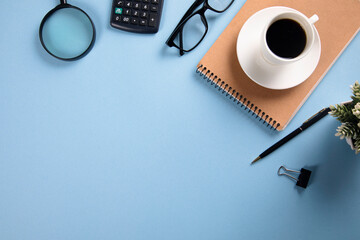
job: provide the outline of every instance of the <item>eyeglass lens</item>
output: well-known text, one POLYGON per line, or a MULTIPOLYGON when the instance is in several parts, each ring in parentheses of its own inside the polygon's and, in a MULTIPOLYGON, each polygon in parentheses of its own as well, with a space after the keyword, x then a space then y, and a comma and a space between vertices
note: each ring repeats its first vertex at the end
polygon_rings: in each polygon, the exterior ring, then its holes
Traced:
POLYGON ((234 0, 208 0, 208 5, 213 9, 217 11, 222 11, 226 10, 233 1, 234 0))
MULTIPOLYGON (((202 18, 201 15, 197 14, 193 16, 186 22, 181 31, 182 31, 183 44, 182 49, 186 51, 188 51, 195 47, 202 39, 204 36, 206 32, 206 27, 203 22, 201 18, 202 18)), ((179 38, 180 34, 178 34, 174 41, 175 44, 180 47, 179 38)))

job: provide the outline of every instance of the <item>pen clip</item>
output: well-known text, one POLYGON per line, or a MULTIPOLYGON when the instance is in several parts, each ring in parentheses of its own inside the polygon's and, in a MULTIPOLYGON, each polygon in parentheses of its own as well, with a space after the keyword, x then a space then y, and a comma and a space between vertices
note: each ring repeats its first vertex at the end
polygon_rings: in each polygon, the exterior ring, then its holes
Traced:
POLYGON ((331 109, 327 108, 323 108, 323 109, 316 113, 304 122, 304 124, 308 122, 318 115, 319 114, 327 110, 329 111, 331 109))
MULTIPOLYGON (((305 124, 310 121, 317 116, 325 111, 326 111, 330 112, 330 108, 328 107, 326 108, 324 108, 320 110, 320 111, 316 113, 304 122, 303 124, 305 124)), ((341 103, 341 105, 346 105, 344 106, 351 104, 352 102, 352 100, 349 101, 341 103)))

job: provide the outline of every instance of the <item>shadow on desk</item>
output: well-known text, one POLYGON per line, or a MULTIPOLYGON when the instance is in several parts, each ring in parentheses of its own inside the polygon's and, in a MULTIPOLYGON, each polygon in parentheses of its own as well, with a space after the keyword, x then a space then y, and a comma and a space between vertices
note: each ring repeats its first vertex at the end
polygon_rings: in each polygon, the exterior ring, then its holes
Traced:
POLYGON ((329 134, 325 143, 321 145, 319 152, 319 156, 321 152, 321 158, 319 164, 316 166, 314 175, 313 184, 316 185, 317 191, 321 200, 332 201, 333 199, 346 198, 348 195, 349 189, 354 189, 353 187, 359 185, 360 163, 360 155, 356 155, 354 151, 350 149, 345 140, 341 140, 337 137, 334 136, 337 126, 340 124, 335 120, 328 123, 328 129, 332 129, 329 134))

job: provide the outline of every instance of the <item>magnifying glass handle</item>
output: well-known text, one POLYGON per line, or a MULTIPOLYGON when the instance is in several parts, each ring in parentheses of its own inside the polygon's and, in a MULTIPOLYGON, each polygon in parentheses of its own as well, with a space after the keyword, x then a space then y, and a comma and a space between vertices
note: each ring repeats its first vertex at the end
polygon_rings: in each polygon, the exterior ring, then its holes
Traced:
POLYGON ((60 4, 67 4, 67 1, 65 0, 60 0, 60 4))

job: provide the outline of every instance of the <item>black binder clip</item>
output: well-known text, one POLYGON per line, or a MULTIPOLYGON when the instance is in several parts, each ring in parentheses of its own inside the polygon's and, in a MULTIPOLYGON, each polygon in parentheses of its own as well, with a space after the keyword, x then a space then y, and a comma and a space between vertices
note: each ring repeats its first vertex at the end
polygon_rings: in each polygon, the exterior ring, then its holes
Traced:
POLYGON ((302 187, 302 188, 306 188, 310 179, 311 171, 303 168, 302 167, 300 171, 294 170, 292 170, 288 169, 283 166, 281 166, 278 170, 278 174, 279 176, 284 175, 296 181, 296 185, 302 187), (299 173, 299 174, 298 178, 295 177, 287 173, 288 172, 299 173), (283 168, 284 172, 280 172, 283 168))

